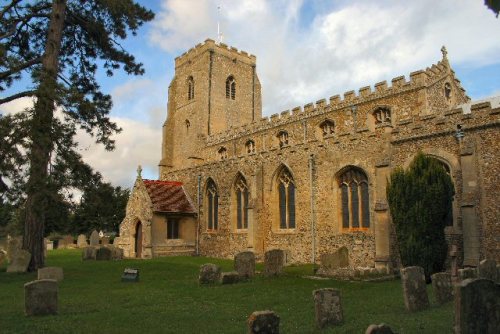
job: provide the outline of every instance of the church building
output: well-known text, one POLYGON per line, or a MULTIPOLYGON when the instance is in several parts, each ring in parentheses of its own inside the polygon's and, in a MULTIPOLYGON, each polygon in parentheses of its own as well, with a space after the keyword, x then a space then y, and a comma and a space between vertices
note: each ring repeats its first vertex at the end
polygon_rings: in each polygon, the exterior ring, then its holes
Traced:
POLYGON ((229 258, 242 251, 252 250, 260 260, 268 249, 285 250, 288 263, 317 263, 322 255, 346 247, 350 267, 390 268, 399 266, 395 235, 386 197, 387 181, 392 170, 398 166, 407 167, 419 151, 439 161, 452 178, 455 189, 452 212, 445 231, 449 249, 457 259, 459 266, 476 266, 484 257, 500 261, 500 210, 497 198, 500 181, 499 141, 500 109, 499 98, 473 103, 466 94, 449 63, 446 50, 442 48, 442 59, 425 69, 376 84, 284 111, 262 118, 261 87, 257 73, 256 56, 208 39, 175 59, 175 74, 169 87, 167 118, 163 126, 162 150, 159 165, 159 180, 144 180, 139 172, 127 206, 126 216, 120 226, 118 243, 127 257, 146 258, 184 254, 229 258))

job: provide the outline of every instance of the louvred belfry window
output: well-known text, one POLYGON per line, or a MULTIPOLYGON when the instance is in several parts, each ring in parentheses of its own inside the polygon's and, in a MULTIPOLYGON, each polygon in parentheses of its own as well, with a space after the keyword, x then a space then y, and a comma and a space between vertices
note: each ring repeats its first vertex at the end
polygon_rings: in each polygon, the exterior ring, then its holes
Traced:
POLYGON ((235 100, 236 92, 236 84, 235 80, 233 76, 229 76, 226 81, 226 99, 228 99, 235 100))

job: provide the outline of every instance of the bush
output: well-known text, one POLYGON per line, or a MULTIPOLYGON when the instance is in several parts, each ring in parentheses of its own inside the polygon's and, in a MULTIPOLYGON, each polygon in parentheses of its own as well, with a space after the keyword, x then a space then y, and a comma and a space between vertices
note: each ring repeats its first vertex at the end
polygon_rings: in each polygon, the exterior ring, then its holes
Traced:
POLYGON ((396 231, 401 259, 403 266, 420 266, 424 268, 427 281, 430 282, 430 275, 443 270, 447 252, 447 245, 445 239, 444 230, 451 211, 454 192, 453 184, 442 163, 435 158, 427 157, 420 151, 406 171, 401 168, 396 168, 392 174, 386 191, 392 218, 396 231))

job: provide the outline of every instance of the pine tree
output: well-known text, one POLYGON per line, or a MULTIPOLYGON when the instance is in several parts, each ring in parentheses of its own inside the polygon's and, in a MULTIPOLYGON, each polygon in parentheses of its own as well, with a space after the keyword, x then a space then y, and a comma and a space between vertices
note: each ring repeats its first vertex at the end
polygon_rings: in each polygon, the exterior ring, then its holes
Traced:
POLYGON ((392 218, 396 231, 401 259, 403 266, 420 266, 424 268, 427 280, 432 274, 443 270, 447 252, 447 245, 445 239, 444 230, 451 212, 454 189, 452 181, 442 164, 435 158, 428 157, 420 152, 412 162, 407 171, 400 168, 395 169, 391 175, 387 190, 387 196, 392 218))
POLYGON ((30 74, 34 88, 19 91, 0 99, 0 105, 28 95, 35 98, 34 108, 24 112, 23 122, 15 122, 17 118, 6 119, 27 133, 25 138, 14 140, 5 149, 14 159, 18 158, 15 153, 22 145, 27 145, 27 168, 17 168, 26 175, 27 181, 21 188, 27 198, 24 205, 26 214, 23 247, 33 255, 28 270, 33 271, 44 265, 43 246, 45 219, 48 208, 48 198, 60 189, 61 185, 74 186, 94 177, 90 167, 82 162, 73 138, 78 127, 83 129, 93 136, 109 150, 114 149, 114 142, 110 137, 121 130, 108 117, 112 104, 110 96, 102 93, 96 79, 98 64, 101 64, 107 75, 111 76, 115 70, 122 68, 128 74, 141 75, 144 71, 140 63, 120 45, 119 41, 126 38, 129 32, 135 35, 142 24, 153 19, 155 14, 130 0, 41 0, 37 1, 23 0, 12 0, 0 10, 0 91, 4 91, 25 74, 30 74), (62 117, 55 117, 56 108, 62 112, 62 117))

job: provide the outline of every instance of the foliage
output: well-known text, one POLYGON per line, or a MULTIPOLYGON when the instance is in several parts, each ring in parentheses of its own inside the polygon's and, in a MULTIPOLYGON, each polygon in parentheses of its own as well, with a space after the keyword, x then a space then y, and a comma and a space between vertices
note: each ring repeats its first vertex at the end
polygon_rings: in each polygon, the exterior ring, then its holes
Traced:
POLYGON ((403 266, 422 266, 428 279, 433 273, 442 271, 446 257, 447 247, 444 231, 451 209, 454 192, 452 180, 441 163, 437 159, 425 156, 421 151, 415 158, 406 172, 400 168, 396 169, 391 175, 387 190, 387 196, 394 225, 395 225, 401 259, 403 266))
POLYGON ((497 19, 498 18, 500 11, 500 0, 484 0, 486 6, 492 10, 496 15, 497 19))
MULTIPOLYGON (((201 257, 171 257, 146 260, 100 261, 81 261, 81 250, 54 250, 48 252, 47 265, 64 267, 64 279, 59 285, 59 307, 57 316, 25 318, 23 284, 37 278, 35 273, 12 275, 0 272, 0 321, 3 333, 31 333, 43 331, 50 333, 67 333, 69 328, 73 333, 246 333, 246 320, 251 313, 258 310, 274 310, 280 317, 280 332, 293 334, 314 333, 363 333, 370 324, 388 323, 396 333, 451 333, 453 326, 453 302, 441 306, 436 303, 432 289, 428 286, 431 305, 430 309, 414 313, 407 312, 403 303, 401 282, 397 280, 377 283, 310 279, 303 277, 312 273, 312 265, 285 267, 283 277, 267 278, 260 275, 249 281, 231 285, 199 286, 197 281, 200 264, 213 263, 220 265, 223 271, 233 271, 233 261, 201 257), (332 330, 319 330, 314 323, 314 306, 311 291, 322 288, 336 288, 341 290, 345 323, 332 330), (120 277, 126 267, 140 269, 140 283, 120 283, 120 277)), ((257 264, 257 270, 262 270, 262 264, 257 264)))

